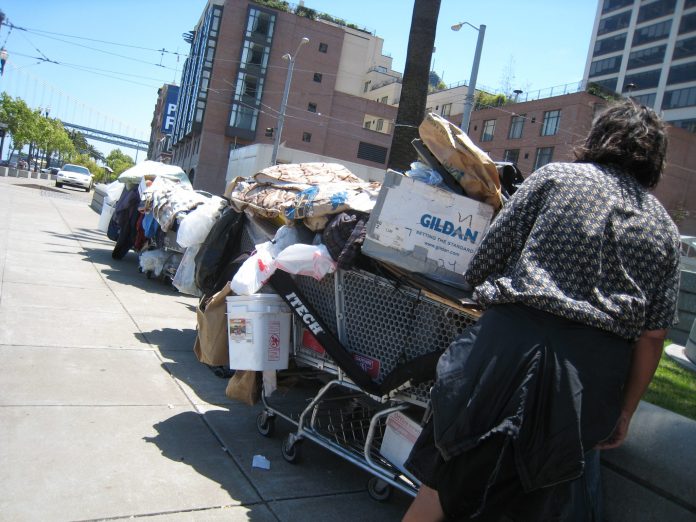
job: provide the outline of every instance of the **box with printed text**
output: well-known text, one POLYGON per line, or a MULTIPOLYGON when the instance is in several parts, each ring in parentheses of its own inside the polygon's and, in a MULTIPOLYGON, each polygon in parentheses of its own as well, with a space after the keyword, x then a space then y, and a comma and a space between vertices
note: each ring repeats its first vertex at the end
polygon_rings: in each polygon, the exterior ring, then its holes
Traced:
POLYGON ((493 207, 489 205, 424 183, 404 176, 394 171, 387 171, 383 185, 367 225, 367 232, 362 251, 365 255, 390 263, 412 272, 421 274, 431 279, 459 287, 465 286, 463 275, 487 230, 493 216, 493 207))

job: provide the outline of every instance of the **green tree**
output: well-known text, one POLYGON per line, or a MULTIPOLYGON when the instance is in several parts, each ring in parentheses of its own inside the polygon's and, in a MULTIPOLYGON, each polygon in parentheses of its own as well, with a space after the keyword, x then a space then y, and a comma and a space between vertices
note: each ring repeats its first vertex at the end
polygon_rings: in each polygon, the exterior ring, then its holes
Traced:
POLYGON ((411 23, 405 68, 402 83, 401 99, 399 105, 388 164, 390 168, 403 171, 408 169, 409 165, 417 156, 411 144, 412 140, 418 137, 418 127, 424 118, 428 91, 430 64, 435 38, 437 21, 440 7, 440 0, 415 0, 411 23))
POLYGON ((113 171, 112 177, 116 177, 135 164, 134 160, 129 156, 125 154, 119 149, 113 149, 106 158, 106 163, 113 171))
POLYGON ((8 131, 12 140, 10 147, 11 155, 15 152, 20 151, 31 142, 31 138, 33 134, 34 114, 25 102, 20 98, 14 99, 5 92, 0 95, 0 120, 8 125, 8 131))

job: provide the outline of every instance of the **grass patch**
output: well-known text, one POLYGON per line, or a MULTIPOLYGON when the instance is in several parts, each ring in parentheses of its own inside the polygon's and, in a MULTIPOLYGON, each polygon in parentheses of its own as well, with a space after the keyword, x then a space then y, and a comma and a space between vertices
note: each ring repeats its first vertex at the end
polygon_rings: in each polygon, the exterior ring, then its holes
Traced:
MULTIPOLYGON (((662 357, 654 377, 644 396, 643 400, 692 419, 696 420, 696 373, 690 371, 676 363, 664 353, 662 357)), ((666 345, 671 344, 667 341, 666 345)))

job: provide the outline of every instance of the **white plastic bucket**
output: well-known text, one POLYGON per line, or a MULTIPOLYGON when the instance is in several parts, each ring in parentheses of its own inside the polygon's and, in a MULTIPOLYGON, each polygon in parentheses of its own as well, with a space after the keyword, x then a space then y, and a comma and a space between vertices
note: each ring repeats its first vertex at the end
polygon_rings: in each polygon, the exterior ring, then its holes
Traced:
POLYGON ((288 369, 291 334, 291 312, 280 296, 273 294, 256 294, 248 296, 230 296, 226 297, 228 338, 230 369, 253 370, 259 371, 288 369))

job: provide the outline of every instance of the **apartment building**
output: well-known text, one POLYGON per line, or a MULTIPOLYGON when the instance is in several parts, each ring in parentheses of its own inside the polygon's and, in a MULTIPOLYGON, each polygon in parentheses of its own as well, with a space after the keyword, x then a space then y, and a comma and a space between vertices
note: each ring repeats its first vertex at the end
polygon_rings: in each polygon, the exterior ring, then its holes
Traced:
POLYGON ((172 133, 174 126, 179 88, 177 85, 169 84, 164 84, 158 91, 158 96, 151 123, 151 131, 148 149, 147 158, 151 160, 167 163, 171 162, 172 152, 172 133))
POLYGON ((599 0, 584 76, 585 81, 595 83, 611 91, 629 95, 644 105, 652 107, 674 126, 696 132, 696 0, 599 0))
POLYGON ((252 144, 267 152, 273 144, 289 63, 283 56, 287 54, 294 55, 294 67, 277 162, 289 162, 299 152, 314 158, 358 164, 377 169, 385 170, 391 140, 391 124, 396 118, 396 108, 381 97, 373 97, 371 86, 401 75, 391 70, 391 58, 382 53, 382 39, 366 31, 347 26, 327 15, 314 12, 301 4, 291 12, 268 7, 269 2, 244 0, 210 0, 191 36, 191 50, 182 74, 178 107, 173 133, 173 162, 189 173, 195 187, 217 193, 224 191, 226 177, 249 174, 235 171, 239 164, 231 164, 232 152, 252 144), (300 47, 303 37, 310 41, 300 47), (383 125, 377 130, 379 119, 383 125))

